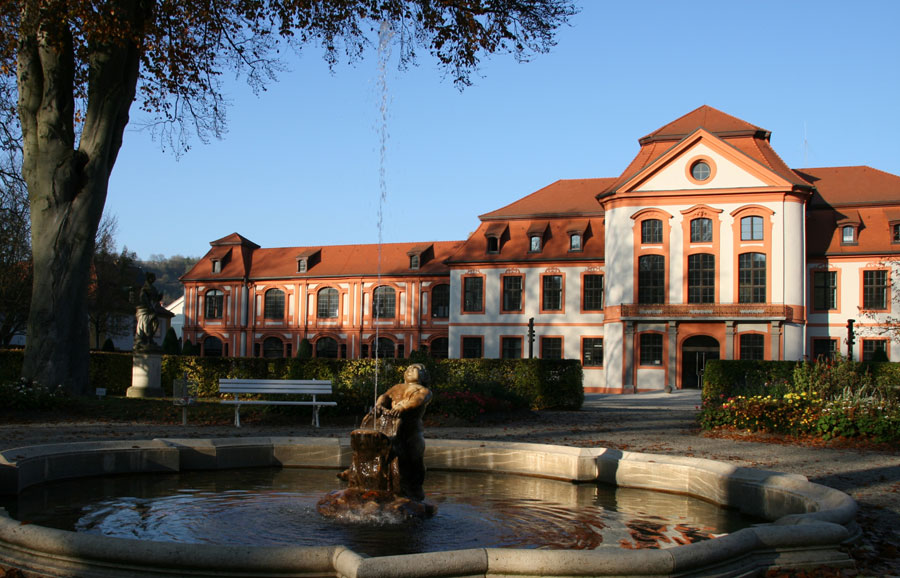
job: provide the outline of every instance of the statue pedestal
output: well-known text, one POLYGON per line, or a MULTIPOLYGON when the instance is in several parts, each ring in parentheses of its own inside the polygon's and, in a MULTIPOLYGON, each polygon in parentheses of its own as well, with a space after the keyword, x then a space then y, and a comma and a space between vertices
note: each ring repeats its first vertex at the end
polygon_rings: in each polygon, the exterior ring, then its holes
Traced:
POLYGON ((132 386, 127 389, 126 396, 132 398, 165 397, 161 384, 161 354, 157 353, 139 353, 135 352, 133 356, 132 386))

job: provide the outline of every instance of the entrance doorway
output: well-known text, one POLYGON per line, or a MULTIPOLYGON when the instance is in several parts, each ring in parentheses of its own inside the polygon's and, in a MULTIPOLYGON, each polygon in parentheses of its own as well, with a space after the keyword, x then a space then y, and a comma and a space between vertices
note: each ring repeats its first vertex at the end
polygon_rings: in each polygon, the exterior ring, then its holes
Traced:
POLYGON ((703 382, 703 374, 706 362, 710 360, 716 360, 720 358, 720 344, 714 337, 703 335, 698 335, 689 338, 682 343, 682 369, 681 384, 682 388, 702 388, 703 382))

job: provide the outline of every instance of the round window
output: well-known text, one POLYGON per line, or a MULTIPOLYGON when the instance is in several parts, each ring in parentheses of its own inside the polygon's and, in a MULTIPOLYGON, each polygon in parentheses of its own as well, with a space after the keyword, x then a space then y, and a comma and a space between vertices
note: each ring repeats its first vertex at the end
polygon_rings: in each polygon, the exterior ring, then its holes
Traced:
POLYGON ((711 171, 710 167, 708 163, 704 161, 698 161, 691 166, 691 175, 695 180, 700 181, 705 181, 710 177, 711 171))

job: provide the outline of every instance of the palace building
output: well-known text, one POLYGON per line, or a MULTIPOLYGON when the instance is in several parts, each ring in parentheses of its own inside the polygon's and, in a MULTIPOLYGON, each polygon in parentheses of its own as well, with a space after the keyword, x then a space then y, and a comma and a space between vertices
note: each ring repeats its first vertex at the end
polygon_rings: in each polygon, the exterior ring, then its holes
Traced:
POLYGON ((771 147, 770 132, 705 105, 639 139, 640 151, 619 177, 558 181, 502 208, 480 216, 480 227, 464 241, 264 249, 235 233, 211 243, 210 252, 181 279, 185 287, 184 339, 200 345, 204 355, 281 357, 294 355, 304 337, 312 343, 314 356, 347 358, 404 356, 424 345, 436 357, 534 357, 580 359, 586 392, 634 392, 699 386, 706 359, 795 360, 839 353, 859 359, 900 358, 900 349, 875 330, 900 308, 892 299, 892 283, 900 282, 891 264, 900 254, 900 178, 866 166, 790 169, 771 147), (847 340, 849 319, 856 320, 856 339, 850 352, 847 340))

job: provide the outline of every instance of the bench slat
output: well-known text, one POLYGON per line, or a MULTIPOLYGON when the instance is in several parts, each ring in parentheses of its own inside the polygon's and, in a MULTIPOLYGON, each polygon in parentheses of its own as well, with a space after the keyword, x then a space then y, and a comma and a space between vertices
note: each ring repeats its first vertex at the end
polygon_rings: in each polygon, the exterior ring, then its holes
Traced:
POLYGON ((223 400, 219 403, 226 404, 249 405, 253 404, 262 405, 295 405, 318 406, 336 406, 338 402, 308 401, 283 401, 261 400, 223 400))
POLYGON ((305 388, 289 387, 277 388, 268 386, 266 387, 220 387, 220 393, 250 393, 295 394, 332 394, 331 388, 305 388))

